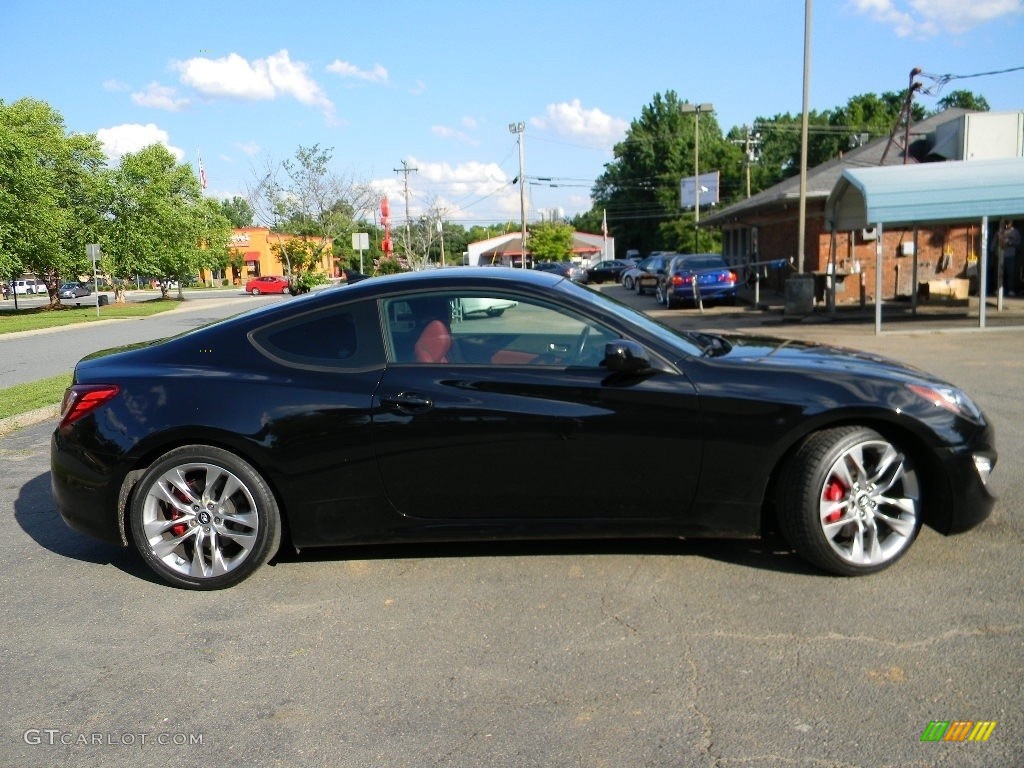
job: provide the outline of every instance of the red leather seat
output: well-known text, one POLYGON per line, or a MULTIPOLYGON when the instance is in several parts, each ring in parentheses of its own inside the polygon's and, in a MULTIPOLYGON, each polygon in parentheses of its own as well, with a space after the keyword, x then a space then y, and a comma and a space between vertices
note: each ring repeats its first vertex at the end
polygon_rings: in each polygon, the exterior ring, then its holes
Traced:
POLYGON ((449 363, 448 355, 452 345, 452 340, 449 330, 445 324, 439 320, 433 320, 425 326, 414 346, 414 353, 417 362, 426 363, 449 363))

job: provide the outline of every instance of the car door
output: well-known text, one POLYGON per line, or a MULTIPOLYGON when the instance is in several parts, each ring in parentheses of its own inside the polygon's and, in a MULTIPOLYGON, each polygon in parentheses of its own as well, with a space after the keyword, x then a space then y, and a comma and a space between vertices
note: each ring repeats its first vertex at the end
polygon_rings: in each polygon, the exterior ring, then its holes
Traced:
POLYGON ((517 304, 500 316, 451 319, 451 306, 488 295, 436 295, 434 310, 419 309, 418 300, 383 299, 388 363, 375 394, 373 436, 386 494, 399 512, 410 517, 446 520, 583 519, 674 519, 686 511, 695 491, 702 450, 693 386, 681 373, 664 370, 641 376, 617 376, 601 366, 605 344, 621 336, 602 323, 547 301, 520 295, 501 295, 517 304), (415 338, 441 323, 450 325, 450 341, 440 362, 419 362, 415 338))

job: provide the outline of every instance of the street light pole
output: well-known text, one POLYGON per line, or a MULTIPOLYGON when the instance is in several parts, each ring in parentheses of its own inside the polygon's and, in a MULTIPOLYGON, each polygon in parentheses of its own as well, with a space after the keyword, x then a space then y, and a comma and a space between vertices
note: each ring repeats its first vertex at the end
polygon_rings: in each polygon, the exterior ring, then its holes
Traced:
POLYGON ((521 248, 522 268, 526 269, 526 239, 527 241, 526 222, 525 186, 524 169, 524 156, 523 135, 525 131, 525 122, 517 122, 508 124, 509 133, 516 134, 517 138, 519 157, 519 175, 521 218, 521 248))
POLYGON ((695 125, 694 148, 694 179, 695 213, 694 231, 695 235, 694 252, 699 252, 699 222, 700 200, 699 159, 699 114, 703 112, 712 113, 714 109, 713 104, 707 103, 693 104, 684 102, 680 107, 681 112, 685 114, 692 112, 694 116, 695 125))

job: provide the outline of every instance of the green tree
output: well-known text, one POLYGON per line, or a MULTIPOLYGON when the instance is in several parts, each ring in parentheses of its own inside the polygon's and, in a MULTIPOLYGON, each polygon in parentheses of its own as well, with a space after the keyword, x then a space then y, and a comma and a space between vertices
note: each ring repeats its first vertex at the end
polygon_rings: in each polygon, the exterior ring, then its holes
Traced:
POLYGON ((544 261, 565 261, 571 258, 572 252, 574 228, 568 224, 553 222, 542 222, 531 226, 528 247, 535 262, 544 261))
POLYGON ((199 183, 190 166, 177 163, 173 155, 162 145, 152 145, 137 152, 124 155, 117 170, 113 174, 110 210, 111 219, 103 243, 106 259, 104 264, 109 273, 118 280, 115 287, 115 301, 124 301, 121 285, 141 274, 159 277, 164 297, 170 281, 181 281, 197 272, 210 256, 209 251, 226 247, 228 223, 215 204, 203 200, 199 183))
MULTIPOLYGON (((656 94, 651 104, 644 107, 640 117, 633 120, 624 140, 613 148, 614 157, 591 190, 596 209, 606 209, 611 234, 622 248, 635 248, 645 252, 656 249, 705 250, 707 244, 694 242, 693 212, 680 209, 680 183, 683 178, 693 176, 696 150, 696 130, 700 131, 700 174, 719 169, 723 188, 738 193, 743 164, 742 150, 723 137, 713 113, 701 113, 697 119, 681 111, 682 103, 674 92, 670 91, 663 95, 656 94)), ((710 233, 702 233, 701 237, 711 238, 710 233)))
POLYGON ((5 279, 17 278, 24 272, 34 273, 47 283, 51 307, 61 305, 56 291, 63 279, 80 276, 88 271, 85 244, 96 241, 100 224, 101 201, 104 179, 101 169, 105 158, 95 137, 91 135, 68 134, 61 115, 43 101, 22 99, 9 105, 0 100, 0 274, 5 279))
POLYGON ((938 101, 938 112, 953 108, 958 108, 977 111, 990 111, 990 107, 985 97, 966 90, 954 90, 938 101))
POLYGON ((279 163, 270 163, 249 191, 249 201, 254 211, 254 218, 275 230, 305 239, 319 251, 314 263, 319 264, 322 257, 333 255, 335 245, 344 240, 351 241, 351 233, 358 231, 357 222, 374 208, 378 197, 369 185, 337 174, 332 169, 333 149, 314 146, 299 146, 294 157, 279 163))
POLYGON ((254 212, 252 206, 246 198, 236 195, 229 199, 227 198, 222 199, 219 204, 223 215, 234 228, 242 228, 252 226, 254 219, 254 212))

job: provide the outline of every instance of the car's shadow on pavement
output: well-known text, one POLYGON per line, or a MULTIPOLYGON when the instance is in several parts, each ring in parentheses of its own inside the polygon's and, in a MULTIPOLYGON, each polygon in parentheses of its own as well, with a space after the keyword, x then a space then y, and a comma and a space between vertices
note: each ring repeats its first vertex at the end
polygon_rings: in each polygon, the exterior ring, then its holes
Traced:
POLYGON ((22 486, 14 504, 14 518, 23 531, 41 547, 60 556, 87 563, 102 565, 110 565, 138 578, 155 583, 163 583, 145 565, 141 559, 131 548, 116 546, 75 531, 66 524, 55 507, 50 488, 50 475, 49 471, 31 480, 22 486))
POLYGON ((805 575, 828 576, 814 568, 790 551, 772 548, 758 540, 697 539, 691 540, 661 539, 568 539, 553 541, 529 541, 416 543, 378 545, 336 546, 303 550, 299 553, 283 547, 269 564, 336 561, 467 558, 535 557, 608 555, 669 556, 682 558, 707 559, 758 570, 805 575))
MULTIPOLYGON (((305 549, 297 553, 285 543, 269 564, 361 560, 386 560, 448 558, 485 558, 539 556, 610 555, 667 556, 686 558, 704 558, 752 569, 785 573, 823 575, 790 552, 770 546, 758 540, 690 539, 567 539, 541 541, 459 542, 342 546, 305 549)), ((121 547, 98 540, 70 528, 57 513, 51 494, 49 473, 44 473, 23 485, 14 505, 14 515, 17 523, 38 545, 62 557, 99 565, 110 565, 130 575, 149 582, 162 583, 149 569, 131 546, 121 547)))

